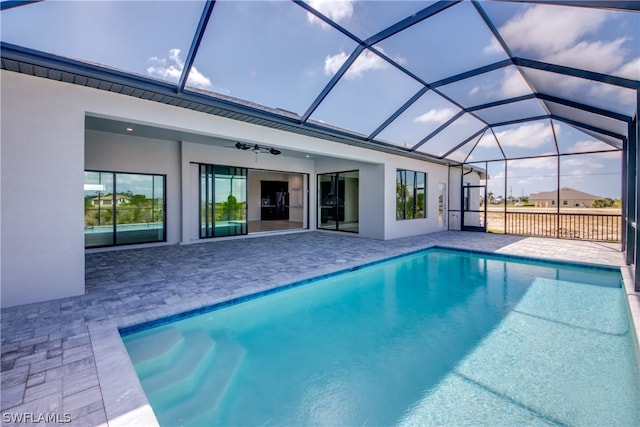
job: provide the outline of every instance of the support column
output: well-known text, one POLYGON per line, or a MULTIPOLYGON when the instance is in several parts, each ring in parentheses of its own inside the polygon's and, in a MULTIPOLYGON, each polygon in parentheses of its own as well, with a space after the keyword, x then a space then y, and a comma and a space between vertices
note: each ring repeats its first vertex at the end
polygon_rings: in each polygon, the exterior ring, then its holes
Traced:
POLYGON ((626 207, 626 212, 622 212, 626 219, 626 244, 625 261, 627 265, 635 264, 636 254, 636 241, 637 233, 635 224, 636 220, 637 192, 637 182, 638 178, 636 173, 637 157, 637 143, 635 139, 635 126, 634 121, 629 123, 629 134, 627 139, 624 144, 626 145, 626 176, 627 190, 624 196, 627 200, 626 207))
MULTIPOLYGON (((633 232, 633 236, 634 240, 633 244, 636 257, 635 266, 635 291, 640 292, 640 272, 638 268, 637 255, 639 249, 640 241, 637 223, 638 213, 640 210, 640 197, 638 197, 638 190, 640 187, 640 174, 637 173, 637 166, 640 161, 640 150, 638 150, 638 144, 640 140, 640 125, 638 116, 640 111, 640 90, 636 90, 637 99, 635 118, 630 122, 628 136, 629 147, 634 147, 636 156, 636 161, 632 170, 628 171, 630 177, 634 176, 636 178, 632 181, 636 184, 634 189, 635 197, 634 210, 635 226, 633 232)), ((627 247, 632 242, 627 241, 627 247)))
POLYGON ((626 260, 626 253, 628 249, 627 245, 628 235, 628 231, 627 227, 628 221, 627 217, 628 209, 628 142, 626 139, 623 143, 623 147, 621 159, 621 248, 625 256, 625 262, 626 260))

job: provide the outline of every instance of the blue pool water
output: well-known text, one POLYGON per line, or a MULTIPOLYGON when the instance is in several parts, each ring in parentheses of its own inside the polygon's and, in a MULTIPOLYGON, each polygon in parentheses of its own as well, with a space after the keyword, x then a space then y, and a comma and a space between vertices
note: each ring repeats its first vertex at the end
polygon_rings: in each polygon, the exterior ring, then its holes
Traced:
POLYGON ((640 378, 619 271, 540 262, 446 249, 430 249, 237 303, 225 304, 213 310, 177 320, 170 319, 120 331, 144 389, 161 425, 520 425, 640 425, 640 378))

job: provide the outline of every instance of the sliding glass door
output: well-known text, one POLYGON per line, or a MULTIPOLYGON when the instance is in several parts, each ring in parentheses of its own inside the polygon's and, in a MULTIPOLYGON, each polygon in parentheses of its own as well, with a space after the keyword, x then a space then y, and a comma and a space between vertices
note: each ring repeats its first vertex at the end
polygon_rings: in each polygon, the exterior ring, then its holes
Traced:
POLYGON ((85 234, 85 247, 97 247, 140 243, 161 242, 166 240, 165 228, 165 175, 156 175, 91 171, 86 171, 84 188, 85 234))
POLYGON ((359 232, 359 171, 348 171, 344 172, 321 174, 318 175, 318 219, 317 228, 351 232, 359 232))
POLYGON ((247 234, 247 169, 235 167, 200 164, 200 237, 204 238, 247 234))

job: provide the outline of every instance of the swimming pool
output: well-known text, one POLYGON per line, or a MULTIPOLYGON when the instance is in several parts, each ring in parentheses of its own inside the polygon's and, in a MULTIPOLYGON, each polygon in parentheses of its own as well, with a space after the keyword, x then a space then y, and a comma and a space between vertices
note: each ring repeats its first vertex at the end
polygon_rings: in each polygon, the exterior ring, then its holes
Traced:
POLYGON ((467 425, 480 423, 490 425, 556 424, 571 425, 640 425, 640 379, 620 273, 612 269, 594 268, 435 248, 293 286, 278 292, 268 292, 179 316, 122 330, 123 339, 148 398, 161 425, 366 425, 467 425))

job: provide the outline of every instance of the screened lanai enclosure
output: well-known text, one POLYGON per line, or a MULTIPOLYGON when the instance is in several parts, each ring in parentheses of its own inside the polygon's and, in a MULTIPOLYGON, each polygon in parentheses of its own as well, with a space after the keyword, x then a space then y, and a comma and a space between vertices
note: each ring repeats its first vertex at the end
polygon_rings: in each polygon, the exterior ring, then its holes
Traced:
POLYGON ((461 228, 495 232, 621 242, 629 264, 634 264, 639 243, 636 219, 640 213, 638 162, 638 106, 640 98, 640 1, 625 1, 173 1, 5 1, 1 3, 3 69, 135 97, 354 146, 450 165, 450 173, 460 177, 459 200, 448 200, 449 214, 460 213, 461 228), (465 182, 469 170, 480 173, 480 182, 465 182))

